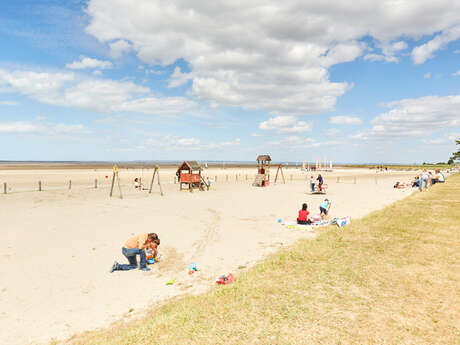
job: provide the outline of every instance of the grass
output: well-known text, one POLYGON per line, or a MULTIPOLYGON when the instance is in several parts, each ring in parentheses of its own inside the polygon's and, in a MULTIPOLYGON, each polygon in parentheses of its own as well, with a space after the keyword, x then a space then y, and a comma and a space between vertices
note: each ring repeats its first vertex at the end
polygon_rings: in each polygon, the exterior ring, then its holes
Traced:
POLYGON ((293 246, 267 258, 264 262, 239 275, 236 283, 226 286, 217 286, 205 294, 181 298, 149 312, 147 316, 129 324, 81 334, 65 342, 71 344, 273 344, 459 344, 460 296, 460 174, 450 176, 446 184, 434 186, 429 192, 417 193, 382 210, 373 213, 362 219, 354 221, 342 230, 330 226, 316 240, 301 240, 293 246))

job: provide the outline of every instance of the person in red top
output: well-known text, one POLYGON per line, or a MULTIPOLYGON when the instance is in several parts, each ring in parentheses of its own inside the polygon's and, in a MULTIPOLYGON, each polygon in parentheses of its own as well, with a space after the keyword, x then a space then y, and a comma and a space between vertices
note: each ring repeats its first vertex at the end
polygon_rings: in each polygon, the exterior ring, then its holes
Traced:
POLYGON ((308 220, 309 212, 307 209, 308 207, 306 203, 304 203, 301 210, 299 210, 297 221, 298 224, 311 224, 311 220, 309 218, 308 220))

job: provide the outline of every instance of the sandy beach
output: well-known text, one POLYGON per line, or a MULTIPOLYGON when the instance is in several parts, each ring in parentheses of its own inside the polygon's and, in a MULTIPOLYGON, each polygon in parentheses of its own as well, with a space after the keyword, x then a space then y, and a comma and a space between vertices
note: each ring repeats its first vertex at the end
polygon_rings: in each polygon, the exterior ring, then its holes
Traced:
MULTIPOLYGON (((108 197, 111 169, 0 170, 0 186, 7 182, 8 194, 0 194, 0 330, 0 343, 9 345, 47 342, 53 338, 62 339, 78 332, 106 326, 115 321, 134 317, 153 304, 174 296, 204 291, 211 286, 218 275, 228 272, 238 273, 283 246, 289 245, 299 238, 314 237, 321 228, 311 231, 286 230, 277 220, 294 221, 302 203, 306 201, 312 214, 317 214, 324 195, 310 195, 307 178, 310 174, 291 167, 284 171, 286 183, 271 184, 268 188, 251 187, 255 172, 254 168, 210 168, 203 173, 213 181, 210 192, 195 192, 179 191, 179 185, 174 183, 175 170, 170 168, 159 171, 165 196, 160 196, 158 187, 154 186, 152 194, 135 190, 132 184, 134 177, 141 177, 144 184, 150 181, 152 170, 130 169, 120 171, 124 199, 118 198, 117 188, 112 199, 108 197), (108 273, 113 261, 125 262, 120 249, 128 237, 141 232, 156 232, 161 239, 161 262, 150 266, 151 272, 132 271, 108 273), (191 277, 186 273, 191 262, 196 263, 202 270, 191 277), (175 285, 165 285, 166 281, 176 278, 175 285), (38 192, 37 186, 40 179, 44 191, 38 192), (94 179, 98 179, 98 189, 94 188, 94 179), (73 183, 69 191, 69 179, 73 183)), ((411 194, 412 189, 392 189, 395 181, 408 182, 416 172, 377 172, 367 169, 347 169, 321 173, 329 187, 327 196, 332 202, 331 217, 351 216, 353 220, 411 194)), ((272 182, 277 169, 272 168, 272 182)))

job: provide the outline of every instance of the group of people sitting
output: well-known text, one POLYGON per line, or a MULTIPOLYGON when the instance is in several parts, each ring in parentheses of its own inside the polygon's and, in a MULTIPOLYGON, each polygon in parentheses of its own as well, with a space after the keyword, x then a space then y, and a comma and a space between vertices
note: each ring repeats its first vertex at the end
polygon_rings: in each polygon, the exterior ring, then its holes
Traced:
MULTIPOLYGON (((313 223, 309 216, 310 214, 307 203, 303 203, 302 206, 301 210, 299 210, 298 214, 297 223, 300 224, 304 224, 308 225, 313 223)), ((325 200, 320 204, 319 210, 320 208, 320 215, 322 219, 326 219, 328 215, 331 206, 331 202, 327 199, 323 199, 325 200)))
POLYGON ((414 188, 417 187, 421 192, 423 189, 428 190, 428 187, 434 184, 439 183, 445 183, 445 177, 443 173, 438 169, 436 169, 434 174, 426 169, 424 169, 422 173, 414 177, 411 183, 407 183, 407 184, 396 182, 393 188, 405 188, 410 186, 414 188))
POLYGON ((154 258, 158 256, 158 247, 160 244, 160 239, 156 233, 143 233, 132 237, 127 240, 122 248, 122 253, 128 260, 129 264, 119 264, 116 260, 113 264, 110 270, 111 273, 118 270, 130 270, 138 268, 143 271, 150 271, 150 268, 147 267, 147 255, 154 257, 154 258), (137 255, 139 255, 140 260, 139 267, 137 261, 137 255))

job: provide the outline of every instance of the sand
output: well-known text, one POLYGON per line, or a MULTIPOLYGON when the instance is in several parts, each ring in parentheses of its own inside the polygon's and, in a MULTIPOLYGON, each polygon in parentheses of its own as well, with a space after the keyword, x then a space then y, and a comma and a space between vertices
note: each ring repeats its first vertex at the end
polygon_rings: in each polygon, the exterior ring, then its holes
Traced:
MULTIPOLYGON (((156 186, 152 194, 135 191, 131 182, 136 175, 146 181, 150 179, 152 170, 120 170, 124 198, 108 198, 110 170, 91 169, 59 170, 16 170, 0 171, 0 192, 3 192, 3 182, 8 182, 8 195, 0 194, 0 342, 9 345, 46 342, 53 338, 62 339, 82 331, 108 326, 112 322, 140 315, 147 307, 173 296, 204 291, 214 284, 216 276, 228 272, 237 273, 263 259, 266 255, 301 238, 314 237, 320 229, 313 231, 285 230, 276 220, 293 221, 302 203, 307 201, 311 213, 316 214, 324 196, 310 195, 306 173, 294 168, 285 170, 286 184, 273 184, 267 188, 251 187, 255 169, 231 169, 211 168, 205 172, 213 180, 217 179, 208 192, 180 192, 178 185, 173 183, 175 170, 162 168, 161 175, 165 196, 161 197, 156 186), (113 261, 125 262, 120 249, 127 238, 140 232, 157 232, 161 240, 162 262, 151 266, 151 272, 132 271, 108 273, 113 261), (186 274, 190 262, 196 262, 202 271, 192 276, 186 274), (177 282, 170 287, 164 284, 174 277, 177 282), (37 192, 38 180, 42 180, 43 192, 37 192), (68 189, 68 179, 72 179, 72 190, 68 189), (94 190, 94 181, 98 178, 98 188, 94 190)), ((329 188, 327 196, 332 202, 331 216, 350 216, 355 219, 409 195, 413 190, 399 190, 391 188, 395 181, 409 181, 415 172, 393 172, 377 173, 370 169, 349 170, 322 173, 329 188)), ((272 168, 272 179, 276 170, 272 168)))

